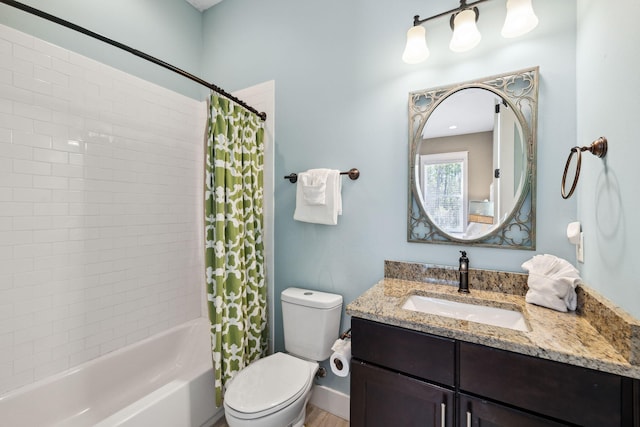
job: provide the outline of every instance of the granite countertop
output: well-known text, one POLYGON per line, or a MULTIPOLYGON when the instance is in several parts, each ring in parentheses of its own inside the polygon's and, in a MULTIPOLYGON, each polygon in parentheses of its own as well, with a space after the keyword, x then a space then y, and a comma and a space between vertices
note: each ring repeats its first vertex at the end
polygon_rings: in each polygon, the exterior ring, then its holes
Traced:
POLYGON ((392 262, 386 261, 385 266, 385 278, 348 305, 346 311, 349 315, 400 327, 565 363, 634 378, 640 379, 640 322, 627 314, 587 287, 581 286, 578 290, 578 311, 565 313, 526 303, 524 296, 526 292, 526 274, 495 272, 480 270, 470 271, 470 294, 457 293, 457 282, 450 279, 457 276, 457 270, 447 267, 392 262), (437 297, 455 301, 487 305, 520 311, 525 318, 529 331, 521 331, 403 309, 403 304, 410 295, 419 295, 437 297), (406 273, 412 270, 421 274, 406 273))

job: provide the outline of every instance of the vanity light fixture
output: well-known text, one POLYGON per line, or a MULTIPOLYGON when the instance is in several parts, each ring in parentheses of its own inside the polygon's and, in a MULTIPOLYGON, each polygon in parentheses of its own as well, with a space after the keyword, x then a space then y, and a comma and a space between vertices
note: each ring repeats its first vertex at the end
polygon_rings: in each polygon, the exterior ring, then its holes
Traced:
MULTIPOLYGON (((450 25, 453 31, 453 35, 449 47, 453 52, 464 52, 473 48, 481 41, 481 35, 476 25, 479 15, 479 11, 476 5, 491 0, 477 0, 469 3, 465 0, 460 0, 460 6, 442 13, 421 20, 418 14, 414 16, 413 26, 407 33, 407 43, 402 58, 405 63, 412 64, 422 62, 428 58, 429 52, 426 40, 426 31, 422 25, 426 22, 441 17, 450 15, 450 25)), ((507 13, 504 25, 501 33, 503 37, 508 38, 516 37, 527 33, 537 27, 538 21, 532 7, 531 0, 507 0, 506 5, 507 13)))

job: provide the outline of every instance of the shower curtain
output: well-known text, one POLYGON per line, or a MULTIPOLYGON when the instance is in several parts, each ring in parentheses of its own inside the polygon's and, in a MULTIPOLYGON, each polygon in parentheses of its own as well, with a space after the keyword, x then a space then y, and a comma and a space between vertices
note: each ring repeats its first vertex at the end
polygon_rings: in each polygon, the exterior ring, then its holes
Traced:
POLYGON ((211 326, 212 356, 215 372, 216 406, 221 406, 223 398, 223 387, 235 374, 251 362, 265 355, 267 348, 267 318, 265 269, 263 239, 263 204, 264 122, 255 114, 227 99, 212 93, 210 98, 205 181, 205 256, 208 309, 211 326))

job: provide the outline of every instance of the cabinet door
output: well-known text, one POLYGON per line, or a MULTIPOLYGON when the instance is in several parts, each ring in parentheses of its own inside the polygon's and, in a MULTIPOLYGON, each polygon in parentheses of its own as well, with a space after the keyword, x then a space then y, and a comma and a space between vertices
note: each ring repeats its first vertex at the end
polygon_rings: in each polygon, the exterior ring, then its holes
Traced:
POLYGON ((631 418, 632 395, 630 391, 632 380, 616 375, 506 351, 469 343, 459 342, 459 389, 464 392, 507 404, 514 407, 525 408, 529 411, 584 427, 630 426, 630 422, 625 420, 631 418))
POLYGON ((395 426, 410 427, 453 427, 454 403, 454 392, 450 390, 421 381, 396 372, 380 368, 355 359, 351 363, 351 403, 350 426, 355 427, 391 427, 395 426))
POLYGON ((458 421, 459 427, 555 427, 568 426, 568 424, 559 423, 503 406, 462 394, 460 395, 458 421))

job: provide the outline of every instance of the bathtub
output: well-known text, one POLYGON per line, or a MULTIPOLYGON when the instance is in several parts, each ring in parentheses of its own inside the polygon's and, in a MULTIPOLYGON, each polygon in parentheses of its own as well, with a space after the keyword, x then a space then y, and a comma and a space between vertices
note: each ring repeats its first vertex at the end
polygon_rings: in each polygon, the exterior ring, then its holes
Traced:
POLYGON ((0 424, 4 426, 21 427, 45 426, 68 427, 106 426, 139 427, 191 427, 210 426, 223 415, 222 408, 215 408, 214 379, 211 358, 208 320, 201 318, 186 323, 132 345, 108 354, 57 375, 53 376, 0 397, 0 424))

